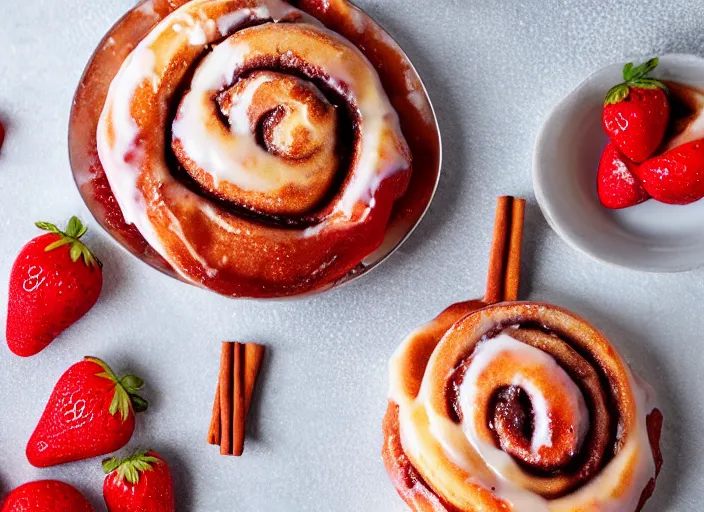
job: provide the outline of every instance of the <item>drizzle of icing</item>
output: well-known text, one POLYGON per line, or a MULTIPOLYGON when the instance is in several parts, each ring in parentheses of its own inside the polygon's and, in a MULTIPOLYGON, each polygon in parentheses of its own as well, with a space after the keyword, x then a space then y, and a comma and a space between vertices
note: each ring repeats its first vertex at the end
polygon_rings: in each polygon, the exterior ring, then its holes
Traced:
MULTIPOLYGON (((494 338, 486 338, 478 344, 460 387, 459 403, 463 413, 462 425, 456 424, 434 409, 430 404, 428 379, 434 377, 426 372, 417 397, 408 396, 405 377, 407 360, 406 355, 436 326, 431 322, 410 334, 395 352, 389 363, 390 375, 389 399, 399 406, 399 426, 402 445, 406 454, 420 454, 426 442, 423 431, 416 424, 420 409, 427 415, 428 431, 450 462, 467 473, 467 482, 490 490, 498 498, 510 505, 512 512, 569 512, 587 507, 596 512, 619 512, 636 510, 642 491, 650 479, 655 477, 656 471, 645 419, 656 408, 654 391, 635 373, 629 372, 629 384, 635 399, 637 422, 617 454, 595 477, 572 493, 552 500, 533 493, 514 483, 513 476, 523 471, 512 457, 498 448, 479 439, 473 421, 475 404, 476 386, 481 382, 482 374, 499 355, 508 351, 515 353, 521 358, 533 359, 546 367, 552 379, 557 379, 574 398, 576 417, 585 420, 588 414, 581 391, 552 357, 505 334, 501 334, 494 338), (613 487, 622 480, 624 474, 628 474, 630 483, 626 488, 616 492, 613 487)), ((534 451, 551 444, 550 418, 541 402, 547 403, 549 397, 542 396, 526 378, 518 374, 513 384, 522 387, 530 396, 536 423, 532 443, 534 451)), ((583 440, 588 431, 588 421, 579 421, 577 427, 583 440)))
MULTIPOLYGON (((534 347, 520 342, 505 334, 500 335, 478 344, 470 366, 460 386, 459 403, 462 410, 469 411, 473 409, 482 381, 493 362, 501 355, 509 353, 525 365, 541 369, 541 373, 564 390, 566 396, 571 399, 571 415, 578 430, 578 446, 584 440, 589 428, 589 414, 582 393, 576 384, 550 355, 534 347)), ((541 447, 551 447, 553 443, 553 434, 551 422, 552 413, 548 399, 539 385, 517 368, 511 384, 523 389, 530 398, 533 411, 533 436, 531 442, 531 447, 534 454, 538 454, 541 447)), ((463 427, 466 435, 475 448, 488 462, 491 467, 502 468, 512 461, 511 456, 496 447, 481 440, 477 435, 477 427, 474 423, 476 416, 468 413, 464 417, 463 427), (490 462, 496 459, 496 464, 490 462)))
POLYGON ((206 261, 193 247, 187 240, 182 227, 177 217, 170 211, 168 211, 170 222, 170 228, 184 243, 188 251, 194 259, 198 261, 205 270, 208 277, 212 278, 217 275, 218 270, 209 266, 206 261))
MULTIPOLYGON (((282 0, 260 0, 258 7, 242 9, 210 19, 199 8, 216 0, 192 0, 167 16, 140 42, 125 61, 111 84, 106 102, 98 124, 97 139, 98 152, 111 188, 128 224, 135 225, 147 242, 185 278, 192 281, 172 258, 162 243, 152 224, 145 198, 137 185, 145 155, 140 145, 140 128, 133 115, 132 99, 140 88, 150 86, 156 96, 162 94, 160 70, 165 68, 155 53, 155 48, 161 46, 163 34, 172 50, 176 45, 205 46, 228 34, 240 24, 251 19, 277 22, 282 19, 302 21, 333 38, 354 52, 367 63, 372 74, 371 83, 365 85, 364 92, 369 100, 358 105, 361 137, 356 164, 358 168, 332 214, 316 226, 320 228, 350 219, 360 203, 368 203, 361 215, 364 220, 372 207, 373 196, 382 181, 398 171, 409 167, 408 156, 400 149, 395 155, 393 149, 386 145, 382 158, 383 169, 376 165, 374 152, 380 153, 379 138, 384 130, 401 133, 397 114, 393 109, 372 66, 358 49, 342 37, 322 27, 318 21, 282 0)), ((200 65, 191 84, 191 91, 220 89, 230 83, 233 73, 249 50, 245 45, 231 45, 227 39, 215 47, 200 65), (212 67, 206 66, 206 62, 213 62, 212 67)), ((190 145, 189 156, 200 165, 213 155, 198 154, 204 145, 194 143, 199 140, 198 127, 203 127, 203 118, 198 119, 202 99, 194 95, 194 99, 184 98, 185 107, 173 124, 173 136, 190 145)), ((211 277, 217 270, 207 265, 178 224, 171 222, 171 229, 194 259, 201 264, 206 274, 211 277)), ((337 62, 324 69, 334 83, 330 85, 340 91, 352 81, 343 63, 337 62)), ((223 214, 205 210, 206 201, 185 190, 183 195, 210 219, 223 214)), ((163 162, 154 162, 152 166, 164 184, 173 185, 173 180, 163 162)), ((246 180, 239 174, 235 177, 246 181, 240 182, 252 191, 267 186, 251 174, 246 180)), ((253 153, 262 151, 251 134, 247 146, 253 153)), ((313 235, 313 231, 304 228, 296 235, 305 238, 313 235)), ((215 181, 223 177, 205 165, 215 181)), ((151 15, 151 4, 147 3, 140 9, 151 15)), ((225 230, 226 221, 219 217, 217 225, 225 230)), ((234 111, 230 115, 240 119, 242 111, 234 111)), ((236 179, 228 173, 227 180, 236 179)), ((175 216, 167 209, 169 216, 175 216)))
POLYGON ((157 80, 154 70, 156 55, 146 45, 130 54, 109 89, 108 97, 113 99, 111 107, 104 110, 100 119, 98 130, 110 114, 115 137, 111 147, 108 137, 98 135, 97 140, 97 149, 104 168, 114 170, 106 174, 127 223, 137 224, 145 214, 144 199, 137 193, 136 182, 140 173, 140 165, 143 158, 142 151, 137 142, 140 130, 131 113, 130 102, 136 90, 147 81, 154 87, 157 80))

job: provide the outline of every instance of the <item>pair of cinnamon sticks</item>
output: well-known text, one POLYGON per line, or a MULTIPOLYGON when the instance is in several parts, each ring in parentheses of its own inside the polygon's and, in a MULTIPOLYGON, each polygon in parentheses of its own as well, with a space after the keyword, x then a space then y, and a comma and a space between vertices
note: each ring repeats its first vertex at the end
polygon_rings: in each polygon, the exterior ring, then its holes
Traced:
POLYGON ((257 377, 264 357, 265 347, 261 345, 251 343, 223 342, 221 353, 220 368, 213 409, 207 440, 209 444, 219 445, 221 455, 228 455, 241 456, 244 448, 246 421, 257 377))
POLYGON ((487 305, 505 301, 518 301, 520 278, 520 269, 521 251, 525 210, 525 200, 507 196, 500 196, 497 201, 494 229, 489 264, 486 292, 483 300, 487 305))

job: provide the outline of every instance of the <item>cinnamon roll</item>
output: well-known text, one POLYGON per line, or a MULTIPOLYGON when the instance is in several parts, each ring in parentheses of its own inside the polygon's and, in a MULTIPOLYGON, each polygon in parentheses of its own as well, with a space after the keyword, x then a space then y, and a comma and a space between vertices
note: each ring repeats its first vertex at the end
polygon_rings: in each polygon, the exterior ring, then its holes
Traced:
MULTIPOLYGON (((413 218, 418 212, 402 202, 417 169, 424 175, 433 159, 439 159, 439 140, 429 146, 431 158, 415 158, 426 137, 412 125, 427 125, 434 116, 424 97, 415 97, 408 90, 423 91, 414 74, 405 73, 404 95, 386 92, 401 70, 397 65, 385 71, 378 57, 382 31, 343 1, 325 2, 268 0, 144 1, 113 29, 86 72, 82 83, 94 84, 94 97, 107 84, 99 118, 94 120, 96 160, 80 184, 105 210, 104 218, 123 244, 160 268, 177 273, 181 279, 229 296, 268 297, 295 295, 323 289, 345 277, 382 244, 391 218, 400 207, 413 218), (376 56, 374 63, 362 51, 365 33, 376 56)), ((90 119, 95 98, 79 90, 71 120, 90 119)), ((86 160, 93 140, 77 125, 71 129, 85 144, 72 144, 72 160, 86 160)))
POLYGON ((662 460, 659 448, 662 415, 655 405, 652 389, 634 374, 605 337, 582 318, 556 306, 530 302, 506 302, 490 306, 474 301, 452 306, 432 322, 409 335, 391 359, 389 404, 384 422, 384 461, 396 488, 412 510, 427 512, 489 511, 546 512, 608 511, 631 512, 640 510, 653 491, 662 460))

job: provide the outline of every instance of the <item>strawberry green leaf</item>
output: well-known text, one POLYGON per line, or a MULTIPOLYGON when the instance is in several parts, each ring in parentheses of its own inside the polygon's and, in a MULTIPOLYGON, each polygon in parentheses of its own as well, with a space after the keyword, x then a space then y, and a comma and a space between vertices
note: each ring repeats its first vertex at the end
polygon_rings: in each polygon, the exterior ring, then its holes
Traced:
POLYGON ((66 229, 66 236, 73 238, 78 238, 78 234, 83 227, 81 221, 76 216, 72 216, 69 222, 66 229))
POLYGON ((54 224, 40 221, 35 223, 36 227, 42 230, 61 235, 63 235, 63 231, 62 233, 54 224))
POLYGON ((138 395, 132 395, 130 396, 135 413, 139 413, 144 412, 148 409, 148 402, 138 395))
POLYGON ((121 480, 127 480, 129 483, 136 484, 139 482, 140 475, 136 468, 132 465, 125 465, 118 469, 118 474, 121 480))
POLYGON ((45 252, 48 252, 58 248, 72 243, 71 239, 67 238, 60 238, 60 239, 50 244, 45 248, 45 252))
POLYGON ((624 66, 623 73, 623 77, 626 82, 630 81, 632 79, 634 63, 630 62, 624 66))
POLYGON ((71 244, 70 254, 71 260, 74 262, 78 261, 78 259, 80 259, 82 255, 82 251, 80 246, 79 243, 75 242, 71 244))
POLYGON ((84 361, 86 361, 94 363, 101 367, 104 371, 104 373, 97 374, 97 376, 109 379, 110 380, 117 381, 117 377, 111 369, 105 362, 100 359, 96 357, 89 356, 84 357, 84 361))
POLYGON ((119 413, 123 423, 129 418, 129 414, 132 409, 132 407, 129 395, 121 385, 116 384, 113 398, 109 408, 109 413, 114 416, 119 413))
POLYGON ((120 466, 121 462, 117 457, 110 457, 112 458, 105 459, 102 463, 102 467, 105 474, 109 474, 115 470, 120 466))
POLYGON ((160 459, 151 455, 148 455, 149 451, 140 451, 124 459, 120 460, 114 457, 103 461, 103 470, 107 475, 117 470, 117 478, 122 481, 135 485, 139 483, 141 473, 148 471, 152 471, 154 464, 159 464, 163 462, 160 459))
POLYGON ((635 81, 640 79, 644 77, 658 66, 659 62, 659 58, 653 58, 642 64, 632 69, 630 79, 626 81, 635 81))
POLYGON ((608 91, 605 101, 605 105, 614 104, 618 103, 624 100, 629 96, 630 92, 629 86, 625 84, 619 84, 608 91))
POLYGON ((128 419, 130 411, 137 413, 146 411, 148 407, 148 402, 138 395, 136 392, 144 386, 144 381, 137 376, 129 375, 119 378, 116 375, 105 362, 97 358, 91 357, 86 357, 85 360, 92 362, 100 366, 104 370, 95 376, 107 379, 115 384, 115 392, 109 408, 109 414, 114 415, 120 413, 123 422, 128 419))
POLYGON ((649 78, 642 78, 632 83, 632 86, 635 87, 647 89, 656 89, 658 88, 667 91, 668 90, 666 85, 660 81, 655 79, 649 78))
POLYGON ((121 381, 122 386, 130 393, 135 393, 139 390, 144 386, 144 381, 140 378, 133 375, 129 375, 122 378, 121 381))
POLYGON ((142 460, 136 460, 133 462, 133 466, 137 471, 141 472, 151 470, 152 468, 151 464, 149 462, 142 460))
POLYGON ((613 87, 608 92, 604 104, 606 105, 618 103, 629 97, 631 87, 647 89, 655 89, 659 88, 667 92, 666 86, 661 82, 655 79, 646 77, 652 71, 659 65, 659 58, 654 58, 635 67, 633 63, 626 64, 623 69, 623 74, 624 82, 613 87))
POLYGON ((45 222, 37 222, 36 227, 58 235, 62 238, 46 247, 45 251, 49 251, 54 250, 65 245, 72 244, 69 253, 70 257, 74 263, 82 258, 85 264, 90 268, 99 267, 103 265, 95 258, 87 247, 79 240, 87 231, 87 227, 74 215, 69 221, 65 232, 61 231, 53 224, 45 222))

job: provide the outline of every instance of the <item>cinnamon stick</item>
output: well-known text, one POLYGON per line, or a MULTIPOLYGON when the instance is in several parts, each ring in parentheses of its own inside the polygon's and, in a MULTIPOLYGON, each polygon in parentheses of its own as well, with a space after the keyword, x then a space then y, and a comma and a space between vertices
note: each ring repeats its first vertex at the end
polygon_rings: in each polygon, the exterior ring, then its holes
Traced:
POLYGON ((249 343, 245 344, 234 342, 223 342, 222 347, 219 376, 207 439, 209 444, 219 444, 221 454, 239 456, 243 454, 246 428, 246 419, 251 403, 257 376, 261 367, 265 351, 264 346, 249 343))
POLYGON ((245 413, 245 388, 244 384, 245 362, 245 357, 244 346, 240 343, 234 343, 234 353, 233 357, 234 361, 233 386, 233 403, 232 412, 233 416, 232 423, 232 449, 231 454, 237 456, 241 456, 244 449, 245 425, 246 418, 245 413))
POLYGON ((523 227, 525 208, 525 200, 514 198, 510 196, 500 196, 497 201, 496 214, 489 261, 487 284, 484 302, 490 304, 504 301, 517 300, 520 277, 520 262, 523 227))
POLYGON ((507 260, 505 276, 503 301, 514 301, 518 300, 520 281, 520 272, 522 248, 522 242, 525 213, 525 200, 514 198, 511 219, 511 226, 507 260))
POLYGON ((245 352, 245 372, 244 376, 245 394, 245 415, 248 415, 251 402, 257 377, 259 373, 264 356, 265 351, 265 347, 261 345, 249 343, 244 346, 245 352))
POLYGON ((221 427, 220 404, 220 374, 218 377, 218 382, 216 386, 215 398, 213 406, 211 421, 208 432, 207 440, 208 444, 215 445, 220 445, 221 441, 221 427))
POLYGON ((226 342, 222 344, 220 375, 219 389, 220 393, 221 440, 220 445, 220 451, 221 455, 227 455, 232 453, 233 411, 232 412, 234 397, 233 393, 234 371, 234 344, 226 342))

